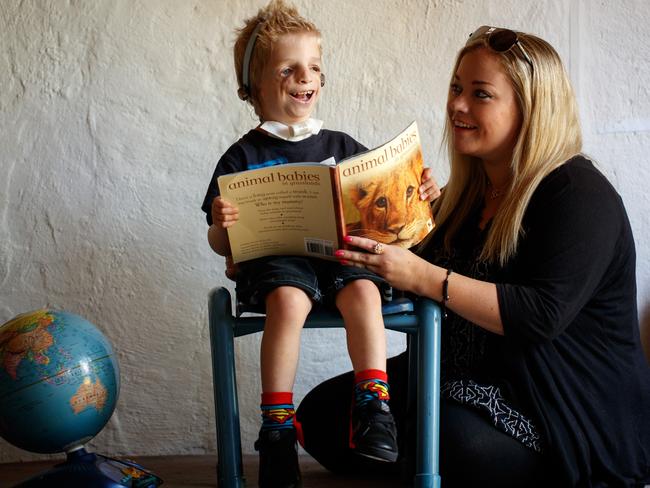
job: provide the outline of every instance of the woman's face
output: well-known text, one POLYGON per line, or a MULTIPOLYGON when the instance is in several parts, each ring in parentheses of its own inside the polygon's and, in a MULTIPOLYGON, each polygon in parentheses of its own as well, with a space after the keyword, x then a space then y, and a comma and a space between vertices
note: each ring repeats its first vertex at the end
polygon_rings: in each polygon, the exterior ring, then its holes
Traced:
POLYGON ((486 48, 480 48, 463 55, 450 87, 447 106, 448 114, 453 130, 453 142, 455 150, 461 154, 480 158, 484 164, 497 165, 509 164, 518 135, 521 123, 521 116, 515 93, 510 81, 500 63, 497 56, 486 48))

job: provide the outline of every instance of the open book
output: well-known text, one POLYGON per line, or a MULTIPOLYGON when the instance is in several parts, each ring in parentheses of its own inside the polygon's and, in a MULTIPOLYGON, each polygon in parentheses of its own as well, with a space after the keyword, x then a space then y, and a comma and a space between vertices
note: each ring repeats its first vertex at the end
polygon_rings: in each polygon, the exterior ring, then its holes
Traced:
POLYGON ((221 195, 239 208, 239 221, 227 229, 234 263, 269 255, 305 255, 334 260, 333 254, 336 249, 344 247, 343 237, 347 234, 366 237, 380 242, 410 247, 420 242, 434 227, 429 202, 420 200, 418 190, 423 169, 423 160, 417 124, 413 123, 391 140, 376 148, 345 159, 336 164, 332 158, 322 162, 293 163, 245 171, 219 177, 218 182, 221 195))

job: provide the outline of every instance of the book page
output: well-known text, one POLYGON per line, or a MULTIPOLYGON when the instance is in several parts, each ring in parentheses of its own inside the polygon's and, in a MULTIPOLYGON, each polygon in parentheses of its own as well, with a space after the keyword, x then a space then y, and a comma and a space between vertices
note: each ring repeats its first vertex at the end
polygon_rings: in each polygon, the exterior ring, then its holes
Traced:
POLYGON ((330 167, 317 163, 288 164, 263 168, 222 176, 218 180, 221 196, 239 207, 239 222, 227 229, 234 262, 244 261, 268 255, 306 255, 323 258, 333 258, 333 253, 339 245, 330 167))
POLYGON ((338 166, 346 230, 348 234, 366 237, 380 242, 399 245, 408 248, 418 243, 432 230, 434 225, 429 201, 420 200, 418 190, 424 165, 419 134, 416 122, 412 124, 390 141, 379 147, 343 160, 338 166))

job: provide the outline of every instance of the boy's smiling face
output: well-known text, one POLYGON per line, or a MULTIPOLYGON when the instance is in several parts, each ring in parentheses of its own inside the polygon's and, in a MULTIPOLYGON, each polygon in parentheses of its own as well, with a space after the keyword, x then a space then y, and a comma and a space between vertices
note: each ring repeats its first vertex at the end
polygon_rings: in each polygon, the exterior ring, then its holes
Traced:
POLYGON ((257 101, 259 105, 259 112, 263 121, 277 121, 288 125, 302 122, 310 118, 320 94, 321 57, 320 50, 320 39, 317 35, 310 33, 283 34, 274 45, 271 53, 262 70, 261 78, 257 84, 257 101))

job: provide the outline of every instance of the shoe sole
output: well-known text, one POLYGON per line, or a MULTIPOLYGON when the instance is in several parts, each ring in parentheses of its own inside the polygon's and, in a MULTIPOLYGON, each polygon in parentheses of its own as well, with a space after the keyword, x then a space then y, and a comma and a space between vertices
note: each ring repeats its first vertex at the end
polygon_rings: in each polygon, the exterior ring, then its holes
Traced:
POLYGON ((361 456, 378 461, 388 463, 392 463, 396 462, 398 457, 398 453, 390 451, 376 449, 364 451, 360 450, 357 447, 356 453, 361 456))

